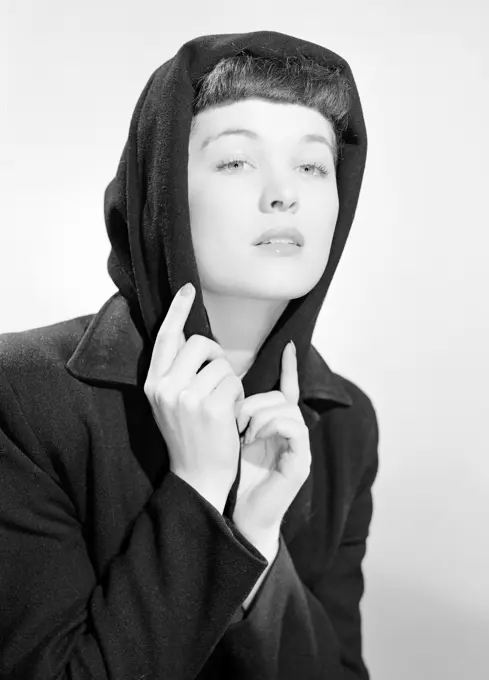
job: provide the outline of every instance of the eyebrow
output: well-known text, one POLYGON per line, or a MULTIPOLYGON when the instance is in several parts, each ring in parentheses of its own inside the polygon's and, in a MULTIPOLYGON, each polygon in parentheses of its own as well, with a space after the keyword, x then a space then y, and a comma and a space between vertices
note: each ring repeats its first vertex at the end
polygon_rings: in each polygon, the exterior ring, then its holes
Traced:
MULTIPOLYGON (((203 143, 200 150, 203 150, 207 145, 221 137, 221 136, 234 135, 238 134, 246 136, 254 140, 258 140, 263 139, 257 133, 251 130, 242 128, 231 128, 223 131, 216 135, 207 137, 203 143)), ((305 134, 299 141, 299 143, 316 142, 324 143, 330 150, 334 156, 334 151, 333 147, 327 138, 319 134, 305 134)))

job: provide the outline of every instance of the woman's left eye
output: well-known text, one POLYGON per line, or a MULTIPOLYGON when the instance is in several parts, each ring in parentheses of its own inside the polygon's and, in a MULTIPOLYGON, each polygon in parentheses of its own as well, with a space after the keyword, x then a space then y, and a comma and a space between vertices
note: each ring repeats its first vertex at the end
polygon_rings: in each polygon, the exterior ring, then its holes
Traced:
POLYGON ((318 163, 312 163, 307 164, 304 164, 304 166, 308 166, 316 168, 320 173, 323 176, 328 175, 329 173, 328 169, 323 165, 318 163))
MULTIPOLYGON (((316 168, 319 172, 321 176, 325 176, 329 174, 328 169, 324 165, 317 163, 308 163, 301 166, 302 167, 311 167, 316 168)), ((219 171, 225 168, 229 168, 229 166, 235 165, 241 163, 248 163, 248 161, 240 159, 233 159, 227 162, 225 161, 216 166, 219 171)), ((309 172, 305 174, 313 174, 309 172)))

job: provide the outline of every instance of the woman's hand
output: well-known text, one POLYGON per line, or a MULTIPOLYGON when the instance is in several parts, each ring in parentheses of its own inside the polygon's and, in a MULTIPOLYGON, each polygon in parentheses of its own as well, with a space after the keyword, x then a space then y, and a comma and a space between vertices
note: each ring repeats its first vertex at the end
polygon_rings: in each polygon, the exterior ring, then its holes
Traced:
POLYGON ((241 437, 241 473, 233 519, 238 528, 252 543, 266 542, 266 537, 278 536, 282 520, 288 508, 309 475, 311 460, 309 433, 298 404, 300 394, 295 351, 290 342, 283 351, 280 390, 256 395, 244 399, 237 419, 239 432, 243 432, 249 423, 247 437, 241 437))
POLYGON ((222 513, 229 493, 237 474, 240 449, 239 434, 236 427, 236 412, 239 408, 239 401, 244 398, 242 382, 235 374, 220 345, 203 336, 193 335, 186 341, 183 329, 194 300, 195 288, 191 288, 190 295, 186 295, 184 286, 174 298, 157 335, 144 388, 145 393, 151 406, 154 418, 166 442, 170 461, 170 470, 193 487, 222 513), (205 362, 209 362, 207 366, 201 368, 205 362))

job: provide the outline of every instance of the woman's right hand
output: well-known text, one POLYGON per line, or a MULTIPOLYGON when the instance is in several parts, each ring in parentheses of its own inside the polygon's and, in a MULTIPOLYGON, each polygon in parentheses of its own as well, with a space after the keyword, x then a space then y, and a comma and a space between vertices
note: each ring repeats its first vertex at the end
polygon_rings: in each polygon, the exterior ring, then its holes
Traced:
POLYGON ((218 343, 199 335, 193 335, 186 342, 183 329, 195 297, 195 289, 192 285, 190 295, 182 294, 183 288, 176 294, 157 335, 144 388, 144 392, 150 403, 155 420, 168 448, 171 471, 183 479, 192 486, 222 513, 230 490, 237 474, 240 448, 240 441, 236 418, 239 411, 238 402, 245 399, 241 380, 236 376, 222 348, 218 343), (197 373, 202 364, 208 360, 209 364, 197 373))

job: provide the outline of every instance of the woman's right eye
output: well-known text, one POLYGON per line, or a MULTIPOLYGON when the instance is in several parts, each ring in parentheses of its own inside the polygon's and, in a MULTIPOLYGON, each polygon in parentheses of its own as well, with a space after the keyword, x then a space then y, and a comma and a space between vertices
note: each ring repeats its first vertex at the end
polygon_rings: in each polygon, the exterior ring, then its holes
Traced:
POLYGON ((248 163, 248 161, 241 159, 233 159, 227 162, 225 161, 216 166, 218 170, 221 170, 230 166, 234 164, 241 163, 248 163))

